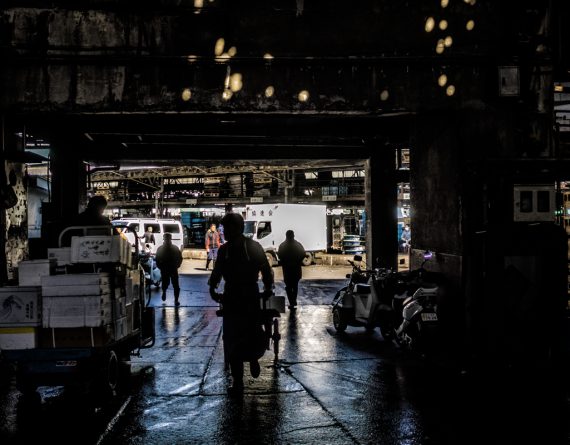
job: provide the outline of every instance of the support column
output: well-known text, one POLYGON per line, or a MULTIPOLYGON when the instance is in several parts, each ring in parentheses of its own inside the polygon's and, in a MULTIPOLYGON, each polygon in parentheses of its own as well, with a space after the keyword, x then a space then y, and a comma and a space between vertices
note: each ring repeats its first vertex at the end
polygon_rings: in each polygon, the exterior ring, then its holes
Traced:
POLYGON ((366 210, 368 219, 366 249, 367 247, 367 267, 379 266, 397 268, 398 249, 397 228, 397 188, 395 170, 395 152, 390 146, 383 146, 366 161, 365 170, 365 188, 366 210))
POLYGON ((77 153, 78 148, 70 145, 62 137, 50 139, 52 149, 50 158, 51 184, 51 200, 48 206, 43 206, 42 223, 42 235, 47 247, 56 247, 59 234, 83 208, 87 200, 86 191, 86 170, 85 165, 77 153))

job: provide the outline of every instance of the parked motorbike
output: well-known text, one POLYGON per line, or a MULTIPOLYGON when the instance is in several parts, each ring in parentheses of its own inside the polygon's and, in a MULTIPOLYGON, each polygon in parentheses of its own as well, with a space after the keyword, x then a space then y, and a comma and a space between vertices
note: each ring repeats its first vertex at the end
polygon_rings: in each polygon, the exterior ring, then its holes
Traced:
POLYGON ((144 271, 145 281, 148 290, 150 291, 150 287, 153 285, 157 288, 159 288, 162 280, 161 276, 161 272, 156 264, 155 255, 151 252, 150 245, 147 244, 144 249, 144 250, 140 252, 140 263, 144 271))
POLYGON ((405 293, 398 295, 394 298, 394 310, 399 311, 397 304, 401 301, 401 322, 395 331, 395 339, 400 345, 416 351, 423 352, 435 345, 439 329, 439 319, 437 311, 437 299, 439 291, 439 286, 434 280, 429 278, 429 274, 424 268, 425 263, 432 258, 432 252, 426 251, 424 255, 424 261, 419 269, 400 275, 399 284, 405 289, 405 293))
POLYGON ((431 258, 431 253, 426 252, 422 266, 417 270, 400 273, 388 268, 377 268, 373 270, 362 270, 359 264, 362 258, 356 254, 353 261, 349 261, 353 268, 352 273, 347 275, 348 282, 335 296, 332 303, 333 317, 333 325, 337 331, 342 332, 349 326, 364 327, 370 332, 378 326, 385 340, 395 340, 399 345, 413 349, 424 349, 431 340, 427 340, 438 328, 437 303, 436 299, 439 289, 436 284, 426 279, 425 262, 431 258))
POLYGON ((386 273, 386 269, 366 270, 362 270, 360 264, 363 258, 359 255, 355 255, 352 261, 348 261, 352 268, 352 273, 346 275, 348 280, 345 286, 337 292, 332 302, 333 324, 336 330, 340 332, 346 331, 347 325, 365 327, 368 331, 372 331, 376 326, 380 326, 380 319, 377 312, 382 303, 378 289, 378 280, 386 273))

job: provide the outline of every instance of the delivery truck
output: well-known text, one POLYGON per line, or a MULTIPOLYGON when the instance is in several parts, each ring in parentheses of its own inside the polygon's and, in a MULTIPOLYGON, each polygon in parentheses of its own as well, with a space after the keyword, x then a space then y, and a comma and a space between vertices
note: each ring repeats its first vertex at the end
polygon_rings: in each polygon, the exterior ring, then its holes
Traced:
POLYGON ((279 246, 285 239, 286 230, 293 230, 295 234, 295 239, 303 245, 306 251, 306 255, 303 265, 313 264, 315 252, 327 251, 326 205, 284 204, 259 204, 246 207, 245 227, 244 234, 259 242, 265 250, 270 265, 278 264, 278 257, 277 253, 279 246))

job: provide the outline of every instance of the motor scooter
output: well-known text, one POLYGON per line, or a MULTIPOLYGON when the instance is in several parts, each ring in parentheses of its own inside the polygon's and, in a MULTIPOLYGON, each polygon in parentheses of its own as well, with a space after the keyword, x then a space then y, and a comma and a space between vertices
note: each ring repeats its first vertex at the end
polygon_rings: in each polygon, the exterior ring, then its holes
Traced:
POLYGON ((360 265, 362 258, 360 255, 355 255, 352 261, 347 261, 353 268, 352 273, 345 275, 348 280, 345 286, 337 292, 332 302, 333 324, 337 331, 342 332, 346 330, 347 326, 365 327, 368 332, 372 331, 376 326, 380 326, 380 321, 377 316, 377 310, 381 304, 380 296, 378 292, 377 282, 380 276, 387 272, 385 269, 363 270, 360 265))
POLYGON ((147 286, 147 289, 150 293, 150 288, 153 284, 157 288, 159 288, 162 280, 161 275, 161 270, 156 266, 155 254, 151 253, 151 249, 149 244, 146 244, 145 248, 140 253, 140 263, 144 271, 145 282, 147 286))
POLYGON ((401 311, 401 322, 395 331, 395 339, 398 344, 412 350, 424 352, 435 345, 439 330, 439 319, 437 311, 437 300, 440 289, 436 282, 428 277, 428 273, 424 268, 425 263, 432 258, 432 252, 426 251, 424 255, 424 260, 420 268, 405 275, 400 276, 399 284, 405 288, 404 292, 394 298, 393 305, 395 311, 401 311))

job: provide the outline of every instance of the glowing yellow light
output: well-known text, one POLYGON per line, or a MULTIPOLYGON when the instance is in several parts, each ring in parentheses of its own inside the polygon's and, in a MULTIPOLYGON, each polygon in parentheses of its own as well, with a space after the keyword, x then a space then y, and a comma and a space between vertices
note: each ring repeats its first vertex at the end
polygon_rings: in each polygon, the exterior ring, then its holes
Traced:
POLYGON ((237 92, 241 90, 243 86, 243 81, 242 74, 239 73, 235 73, 231 75, 230 80, 230 88, 233 93, 237 92))
POLYGON ((193 63, 197 61, 198 57, 195 55, 189 55, 187 56, 187 60, 189 63, 193 63))
POLYGON ((265 53, 263 57, 263 58, 267 60, 271 60, 275 57, 273 55, 269 53, 265 53))
POLYGON ((229 61, 230 59, 230 57, 228 53, 225 52, 220 55, 221 56, 216 57, 216 61, 219 62, 224 63, 229 61))
POLYGON ((453 42, 453 40, 451 36, 447 36, 444 40, 444 46, 448 48, 452 46, 453 42))
POLYGON ((202 0, 194 0, 194 7, 197 8, 202 8, 204 5, 204 1, 202 0))
POLYGON ((306 102, 309 98, 309 93, 307 90, 303 90, 299 92, 298 96, 298 100, 301 102, 306 102))
POLYGON ((441 54, 444 52, 445 48, 444 40, 443 39, 439 39, 436 46, 436 52, 437 54, 441 54))
POLYGON ((448 28, 448 24, 447 20, 442 20, 439 22, 439 26, 440 30, 446 30, 448 28))
POLYGON ((389 91, 387 90, 383 90, 380 94, 380 98, 383 102, 384 101, 388 100, 389 96, 389 91))
POLYGON ((444 74, 443 74, 439 76, 438 80, 438 84, 440 87, 444 87, 447 83, 447 76, 444 74))
POLYGON ((275 91, 273 86, 268 86, 265 90, 265 96, 268 98, 273 97, 275 91))
POLYGON ((472 31, 474 29, 475 25, 475 24, 474 20, 469 20, 466 24, 466 28, 468 31, 472 31))
POLYGON ((476 0, 464 0, 465 3, 470 5, 473 6, 476 4, 476 0))
POLYGON ((446 8, 449 4, 449 0, 441 0, 441 6, 442 8, 446 8))
POLYGON ((449 85, 446 90, 447 97, 448 96, 452 97, 455 93, 455 86, 453 85, 449 85))
POLYGON ((221 56, 224 51, 225 43, 225 42, 224 38, 220 38, 216 41, 214 51, 215 56, 221 56))
POLYGON ((554 90, 556 92, 564 92, 564 86, 562 85, 555 85, 554 90))
POLYGON ((189 101, 191 98, 192 94, 190 89, 189 88, 185 88, 182 92, 181 97, 183 101, 189 101))
POLYGON ((435 21, 433 17, 430 17, 426 20, 425 25, 425 30, 426 32, 430 32, 434 29, 435 25, 435 21))
POLYGON ((228 53, 230 57, 234 57, 237 53, 237 48, 234 46, 233 46, 229 48, 227 52, 228 53))
POLYGON ((225 102, 226 101, 230 100, 233 95, 232 91, 229 89, 225 89, 222 94, 222 98, 225 102))

